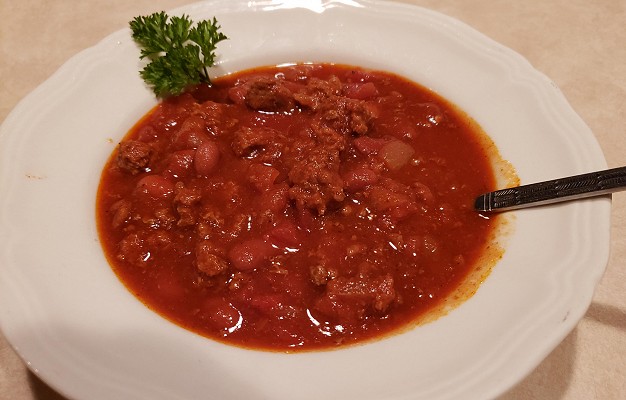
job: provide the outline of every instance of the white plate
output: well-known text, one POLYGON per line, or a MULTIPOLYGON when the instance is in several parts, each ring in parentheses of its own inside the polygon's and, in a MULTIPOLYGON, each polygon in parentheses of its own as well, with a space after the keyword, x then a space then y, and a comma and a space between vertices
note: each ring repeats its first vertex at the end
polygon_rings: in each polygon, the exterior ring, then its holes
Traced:
MULTIPOLYGON (((23 100, 8 117, 0 130, 0 320, 4 334, 32 370, 61 393, 77 399, 362 399, 482 399, 497 396, 523 378, 571 331, 586 310, 608 259, 610 199, 603 198, 517 212, 514 232, 509 236, 505 255, 475 296, 439 321, 378 342, 337 351, 289 355, 245 350, 213 342, 169 323, 139 303, 115 277, 101 253, 94 221, 94 201, 101 168, 117 142, 156 101, 138 76, 138 50, 125 29, 69 60, 56 74, 23 100)), ((590 130, 572 110, 555 85, 516 54, 457 21, 425 9, 386 2, 252 2, 240 1, 209 1, 175 10, 173 14, 187 13, 195 20, 216 16, 230 40, 219 45, 217 75, 253 66, 298 61, 335 61, 394 71, 429 87, 449 99, 473 116, 494 140, 504 158, 513 163, 523 183, 606 168, 602 153, 590 130)))

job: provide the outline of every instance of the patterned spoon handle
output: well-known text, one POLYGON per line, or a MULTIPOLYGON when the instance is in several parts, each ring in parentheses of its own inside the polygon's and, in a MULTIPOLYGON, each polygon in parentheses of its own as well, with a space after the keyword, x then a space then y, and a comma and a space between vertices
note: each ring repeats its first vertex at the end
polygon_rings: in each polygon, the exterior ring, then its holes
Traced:
POLYGON ((500 190, 484 194, 478 197, 475 202, 475 208, 480 211, 505 211, 542 205, 573 200, 626 190, 626 167, 620 167, 611 169, 568 177, 531 184, 500 190))

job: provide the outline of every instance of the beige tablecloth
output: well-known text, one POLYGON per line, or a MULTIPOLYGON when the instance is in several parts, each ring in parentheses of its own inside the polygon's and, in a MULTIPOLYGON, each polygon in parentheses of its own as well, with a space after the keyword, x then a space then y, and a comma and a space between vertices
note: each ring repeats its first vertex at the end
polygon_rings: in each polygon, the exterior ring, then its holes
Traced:
MULTIPOLYGON (((591 128, 602 146, 610 167, 626 165, 626 0, 529 0, 516 2, 507 0, 413 0, 408 2, 427 7, 455 17, 526 57, 534 66, 552 79, 562 90, 574 108, 591 128)), ((521 399, 605 400, 626 398, 626 193, 613 195, 611 255, 608 267, 586 315, 570 335, 525 379, 500 398, 504 400, 521 399)), ((124 27, 132 17, 184 5, 186 0, 0 0, 0 121, 4 120, 14 106, 25 96, 46 79, 66 60, 81 50, 95 44, 110 33, 124 27)), ((60 400, 65 399, 28 371, 6 341, 0 335, 0 399, 27 400, 60 400)))

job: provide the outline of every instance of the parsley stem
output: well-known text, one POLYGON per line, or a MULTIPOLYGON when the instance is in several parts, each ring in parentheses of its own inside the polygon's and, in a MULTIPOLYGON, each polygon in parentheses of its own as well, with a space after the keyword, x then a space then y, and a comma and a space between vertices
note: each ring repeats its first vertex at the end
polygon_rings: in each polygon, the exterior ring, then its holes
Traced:
POLYGON ((204 74, 204 79, 205 83, 211 84, 209 83, 211 83, 206 65, 203 66, 204 74))

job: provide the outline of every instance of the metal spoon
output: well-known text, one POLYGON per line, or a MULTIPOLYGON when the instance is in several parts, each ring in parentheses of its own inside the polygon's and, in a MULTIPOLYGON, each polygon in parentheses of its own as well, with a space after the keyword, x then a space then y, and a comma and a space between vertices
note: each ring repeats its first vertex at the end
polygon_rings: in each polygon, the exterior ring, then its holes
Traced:
POLYGON ((598 196, 619 191, 626 190, 626 167, 620 167, 611 169, 552 180, 505 189, 483 194, 475 200, 475 209, 482 211, 492 211, 496 212, 505 211, 579 199, 589 197, 598 196))

